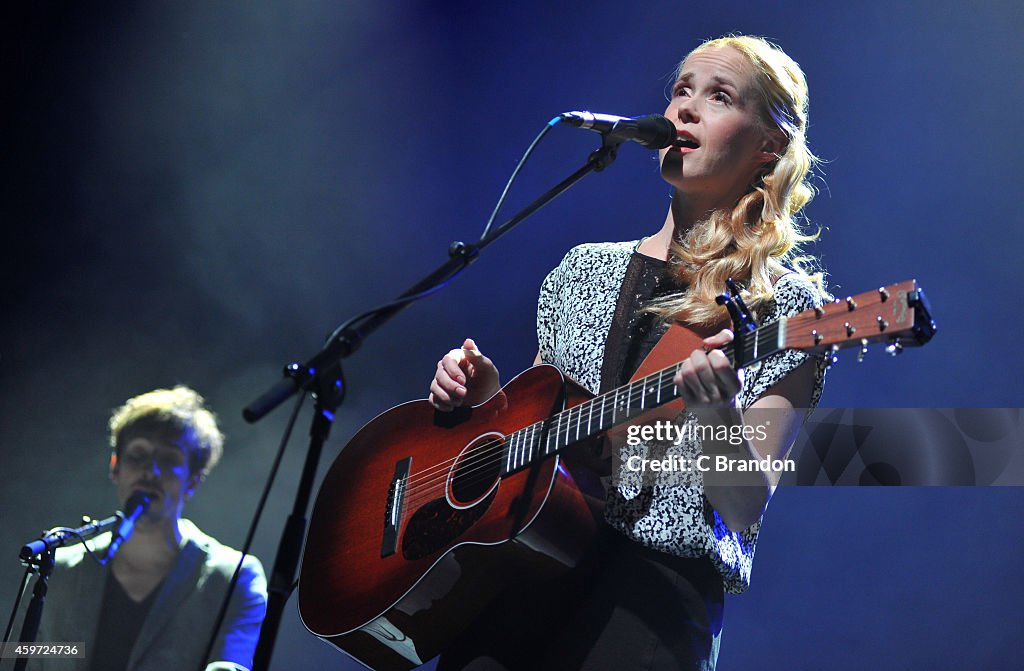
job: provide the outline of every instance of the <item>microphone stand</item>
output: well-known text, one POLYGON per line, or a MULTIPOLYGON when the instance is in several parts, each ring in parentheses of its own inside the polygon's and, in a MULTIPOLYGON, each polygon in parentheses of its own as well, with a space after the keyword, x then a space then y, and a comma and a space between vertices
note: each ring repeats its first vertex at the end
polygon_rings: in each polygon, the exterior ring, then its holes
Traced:
POLYGON ((292 512, 283 531, 270 582, 267 612, 254 658, 253 671, 268 671, 283 609, 295 581, 295 573, 304 538, 306 522, 305 514, 322 445, 333 420, 333 411, 344 395, 340 374, 340 361, 354 353, 368 336, 424 295, 461 272, 478 258, 481 251, 590 173, 602 171, 615 160, 618 147, 623 140, 604 135, 601 147, 591 153, 584 165, 504 223, 490 231, 476 243, 453 242, 448 249, 448 260, 402 294, 396 300, 371 314, 361 323, 336 331, 321 350, 304 364, 292 363, 283 368, 284 378, 243 410, 243 416, 250 423, 255 423, 299 390, 312 390, 316 394, 318 406, 314 418, 310 444, 292 512), (337 401, 330 411, 320 410, 320 399, 325 395, 337 401))
MULTIPOLYGON (((52 573, 55 565, 55 553, 57 548, 82 542, 116 527, 124 520, 124 515, 120 512, 103 520, 90 520, 84 525, 76 529, 61 528, 45 533, 42 537, 22 546, 19 553, 20 559, 30 566, 37 576, 33 591, 33 595, 26 612, 18 642, 28 646, 36 641, 48 587, 48 580, 52 573)), ((13 671, 24 671, 29 657, 18 657, 13 671)))
MULTIPOLYGON (((35 642, 41 620, 45 598, 48 588, 48 581, 55 565, 55 548, 47 548, 38 558, 31 560, 38 573, 33 591, 33 595, 27 610, 19 638, 19 644, 30 645, 35 642)), ((23 656, 17 658, 14 667, 14 671, 25 671, 29 657, 23 656)))
POLYGON ((306 521, 305 515, 322 449, 333 423, 334 412, 344 399, 345 389, 341 366, 339 361, 328 371, 314 379, 315 395, 314 415, 310 431, 310 441, 293 506, 280 539, 274 565, 268 584, 268 597, 267 610, 254 656, 254 669, 268 668, 273 651, 273 647, 285 605, 290 595, 305 535, 306 521))

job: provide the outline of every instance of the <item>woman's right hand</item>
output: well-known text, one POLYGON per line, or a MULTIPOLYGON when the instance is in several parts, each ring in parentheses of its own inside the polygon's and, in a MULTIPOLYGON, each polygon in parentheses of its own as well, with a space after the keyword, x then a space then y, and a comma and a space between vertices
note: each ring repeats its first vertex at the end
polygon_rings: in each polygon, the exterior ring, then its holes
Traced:
POLYGON ((438 362, 435 376, 430 386, 429 401, 436 409, 447 412, 464 405, 476 405, 488 399, 500 390, 499 372, 491 360, 480 352, 473 340, 467 338, 461 348, 451 350, 438 362))

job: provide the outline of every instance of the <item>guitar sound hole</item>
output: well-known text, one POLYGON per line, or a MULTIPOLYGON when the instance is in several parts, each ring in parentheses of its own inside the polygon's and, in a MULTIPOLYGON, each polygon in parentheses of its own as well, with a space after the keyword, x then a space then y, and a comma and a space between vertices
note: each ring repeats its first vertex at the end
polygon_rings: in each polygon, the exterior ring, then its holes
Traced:
POLYGON ((499 478, 504 457, 504 440, 500 434, 493 433, 482 436, 469 445, 461 454, 453 468, 451 480, 451 495, 454 501, 460 504, 469 504, 476 501, 488 493, 499 478))

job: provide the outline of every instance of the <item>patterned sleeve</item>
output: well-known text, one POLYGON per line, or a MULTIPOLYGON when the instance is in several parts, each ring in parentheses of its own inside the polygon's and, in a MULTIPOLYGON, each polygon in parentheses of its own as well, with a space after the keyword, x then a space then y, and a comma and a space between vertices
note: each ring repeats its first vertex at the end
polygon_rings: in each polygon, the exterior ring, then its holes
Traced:
MULTIPOLYGON (((748 367, 745 371, 739 402, 744 409, 759 398, 770 388, 812 356, 800 351, 788 350, 767 358, 758 364, 748 367)), ((795 273, 790 273, 781 277, 775 284, 773 304, 763 322, 765 324, 775 321, 782 317, 788 317, 823 304, 823 300, 816 288, 809 280, 795 273)), ((817 362, 815 369, 815 383, 809 408, 816 407, 823 388, 826 365, 824 355, 815 355, 817 362)))
POLYGON ((560 298, 567 266, 570 262, 571 250, 563 259, 547 276, 541 286, 538 302, 537 315, 537 333, 540 358, 542 362, 551 363, 556 360, 556 335, 558 331, 559 311, 560 298))

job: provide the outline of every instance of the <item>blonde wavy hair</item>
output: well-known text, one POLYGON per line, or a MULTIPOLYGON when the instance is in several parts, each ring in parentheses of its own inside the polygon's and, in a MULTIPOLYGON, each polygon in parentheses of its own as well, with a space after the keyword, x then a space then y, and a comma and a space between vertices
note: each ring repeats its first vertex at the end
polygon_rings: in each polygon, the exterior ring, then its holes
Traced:
MULTIPOLYGON (((796 215, 817 193, 808 179, 818 160, 807 147, 808 89, 805 77, 799 65, 776 45, 760 37, 732 35, 704 42, 686 56, 712 49, 733 48, 745 56, 753 68, 753 86, 760 108, 759 118, 767 130, 780 129, 788 140, 785 150, 756 176, 749 190, 731 210, 719 210, 692 228, 684 238, 673 240, 670 256, 679 279, 688 287, 685 292, 655 302, 650 309, 661 316, 710 326, 724 319, 727 311, 715 303, 715 297, 724 291, 726 279, 732 278, 745 289, 744 300, 756 313, 773 297, 773 282, 787 272, 797 272, 810 280, 825 298, 829 298, 824 285, 824 276, 814 258, 800 255, 802 243, 818 239, 819 232, 804 234, 796 215)), ((676 80, 682 71, 685 60, 677 67, 676 80)))
POLYGON ((218 427, 215 414, 205 407, 203 397, 187 386, 179 385, 171 389, 158 389, 133 397, 114 411, 109 421, 110 442, 115 458, 119 459, 123 446, 133 437, 141 435, 158 437, 170 443, 180 444, 186 452, 191 475, 199 474, 205 478, 222 456, 224 436, 218 427))

